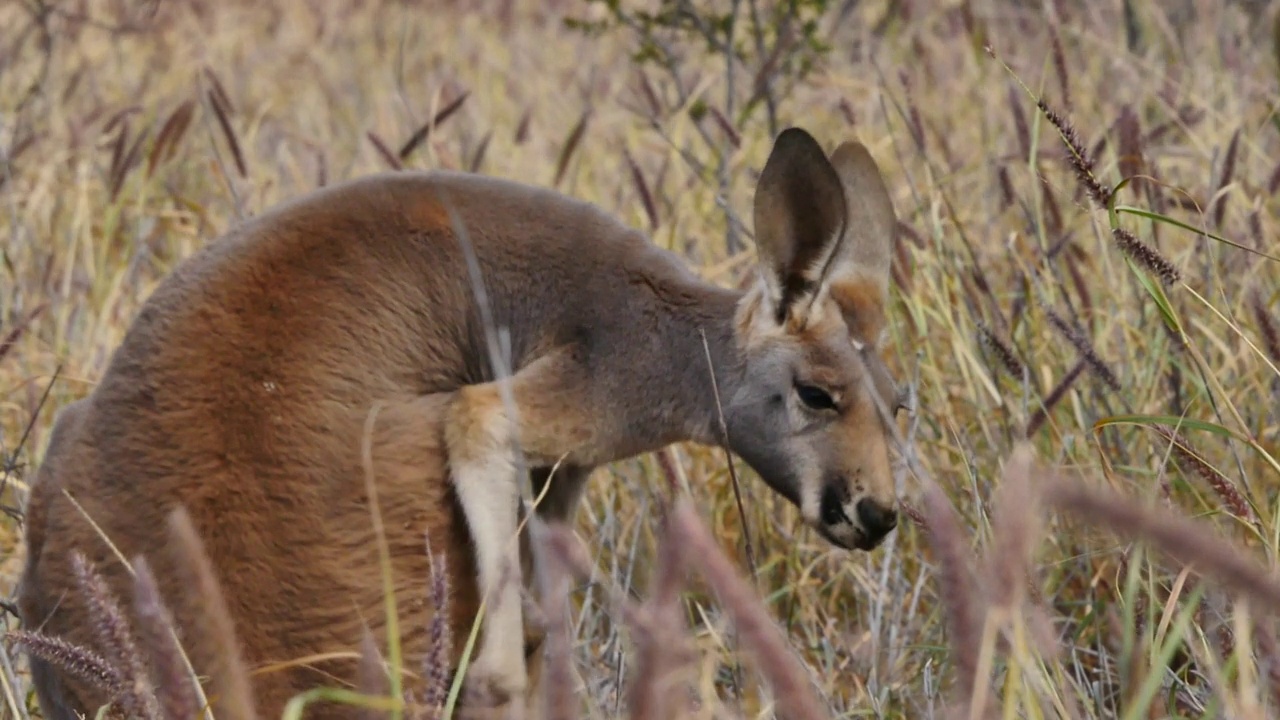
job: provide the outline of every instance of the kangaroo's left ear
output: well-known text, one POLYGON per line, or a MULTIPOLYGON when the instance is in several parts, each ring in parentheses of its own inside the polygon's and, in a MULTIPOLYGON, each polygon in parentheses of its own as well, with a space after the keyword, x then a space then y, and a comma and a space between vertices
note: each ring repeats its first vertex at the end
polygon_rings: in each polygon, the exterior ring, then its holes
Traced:
POLYGON ((846 141, 831 154, 831 162, 842 185, 847 216, 844 231, 828 262, 822 281, 842 308, 851 328, 863 342, 875 344, 885 321, 885 309, 888 303, 891 261, 897 230, 897 218, 885 181, 876 163, 865 146, 857 141, 846 141))

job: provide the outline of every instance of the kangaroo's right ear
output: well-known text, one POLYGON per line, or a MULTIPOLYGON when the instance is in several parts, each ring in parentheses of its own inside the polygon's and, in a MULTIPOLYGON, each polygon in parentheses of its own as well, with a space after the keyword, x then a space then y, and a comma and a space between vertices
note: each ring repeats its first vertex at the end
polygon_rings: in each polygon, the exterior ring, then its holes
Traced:
POLYGON ((767 292, 768 309, 779 324, 795 311, 803 311, 807 300, 818 291, 827 262, 841 240, 846 220, 845 194, 840 177, 815 139, 802 129, 790 128, 779 134, 759 180, 754 197, 754 227, 760 270, 767 292))

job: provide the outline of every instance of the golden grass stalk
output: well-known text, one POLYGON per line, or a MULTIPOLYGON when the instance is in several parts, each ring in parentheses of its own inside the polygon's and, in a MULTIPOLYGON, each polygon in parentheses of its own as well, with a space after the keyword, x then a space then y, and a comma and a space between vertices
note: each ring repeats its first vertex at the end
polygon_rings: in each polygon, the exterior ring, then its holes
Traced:
POLYGON ((751 586, 738 572, 699 520, 686 498, 676 500, 671 512, 671 533, 683 547, 688 561, 699 568, 735 622, 741 642, 751 653, 775 692, 780 713, 792 720, 819 720, 829 716, 824 704, 815 693, 808 676, 776 623, 759 600, 751 586))
POLYGON ((656 568, 648 599, 634 614, 633 626, 637 647, 637 665, 629 691, 629 709, 633 720, 667 720, 677 717, 682 709, 679 701, 681 690, 677 683, 693 658, 693 652, 688 642, 684 619, 680 614, 679 593, 685 577, 685 551, 671 525, 669 516, 663 520, 665 529, 660 540, 656 568))
POLYGON ((1165 511, 1150 509, 1114 492, 1089 488, 1079 482, 1052 478, 1044 484, 1044 497, 1054 505, 1086 521, 1128 538, 1146 540, 1177 561, 1194 567, 1199 574, 1207 574, 1258 603, 1260 607, 1280 608, 1280 578, 1253 560, 1237 546, 1215 535, 1204 525, 1165 511))
POLYGON ((542 569, 543 614, 546 621, 544 645, 544 694, 543 699, 544 717, 550 720, 577 720, 578 695, 573 673, 571 628, 569 624, 570 558, 573 552, 571 535, 568 530, 546 526, 535 518, 531 522, 531 541, 544 543, 549 551, 540 555, 546 567, 542 569))
MULTIPOLYGON (((388 671, 379 651, 375 638, 366 625, 361 635, 360 648, 357 664, 356 690, 363 695, 374 697, 389 697, 391 693, 388 671)), ((357 714, 363 720, 381 720, 388 715, 371 707, 360 707, 357 714)))
POLYGON ((936 484, 930 483, 924 490, 923 518, 928 530, 928 539, 937 559, 939 595, 944 601, 951 654, 950 661, 955 670, 954 704, 967 708, 971 706, 978 678, 979 654, 983 644, 983 618, 985 614, 985 601, 978 592, 969 544, 954 507, 936 484))
POLYGON ((173 619, 159 594, 158 585, 149 564, 143 556, 136 556, 133 561, 135 576, 134 612, 143 647, 147 649, 150 660, 150 668, 159 707, 159 717, 175 720, 197 718, 201 711, 201 706, 175 635, 173 619))

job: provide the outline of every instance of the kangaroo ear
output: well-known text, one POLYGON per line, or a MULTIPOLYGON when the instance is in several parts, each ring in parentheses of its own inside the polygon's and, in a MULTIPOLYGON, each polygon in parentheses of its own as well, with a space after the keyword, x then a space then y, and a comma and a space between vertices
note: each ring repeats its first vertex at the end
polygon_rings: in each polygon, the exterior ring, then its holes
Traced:
POLYGON ((897 219, 885 182, 873 158, 861 143, 849 141, 840 145, 832 155, 831 162, 841 181, 848 217, 843 234, 829 261, 822 282, 841 309, 851 333, 860 341, 874 345, 879 343, 886 320, 893 245, 896 239, 897 219))
POLYGON ((897 220, 891 198, 878 166, 865 146, 855 141, 847 141, 839 146, 831 156, 831 163, 842 184, 847 217, 844 232, 832 257, 824 281, 837 284, 858 282, 868 284, 881 303, 887 303, 893 247, 896 238, 897 220))
POLYGON ((790 128, 780 133, 762 172, 754 197, 754 224, 759 263, 771 310, 777 321, 782 322, 800 299, 816 291, 821 284, 825 269, 845 230, 845 192, 839 176, 817 142, 806 132, 798 128, 790 128))

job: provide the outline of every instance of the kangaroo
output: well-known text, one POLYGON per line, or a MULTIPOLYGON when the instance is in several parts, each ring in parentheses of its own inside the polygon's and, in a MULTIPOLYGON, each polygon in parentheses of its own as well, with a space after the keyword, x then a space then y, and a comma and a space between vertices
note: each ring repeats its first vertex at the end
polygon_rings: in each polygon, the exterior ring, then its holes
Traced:
MULTIPOLYGON (((19 593, 24 624, 92 645, 83 604, 69 596, 68 552, 79 547, 113 583, 124 583, 125 571, 55 486, 65 486, 128 557, 160 551, 162 515, 178 503, 188 508, 226 593, 247 663, 255 666, 358 645, 360 624, 380 622, 381 589, 362 479, 363 425, 377 406, 370 449, 395 558, 397 596, 421 596, 427 568, 423 537, 449 552, 455 637, 464 637, 482 596, 487 598, 482 633, 465 682, 489 707, 514 709, 530 683, 520 591, 526 572, 517 541, 523 466, 545 520, 570 519, 594 468, 679 442, 726 445, 826 540, 841 549, 873 551, 898 520, 888 441, 899 392, 881 354, 896 215, 877 164, 863 144, 848 140, 828 155, 808 132, 794 127, 779 133, 757 183, 753 212, 759 278, 748 290, 719 287, 696 276, 681 259, 591 204, 512 181, 450 171, 381 173, 319 189, 242 223, 180 264, 146 301, 93 393, 62 416, 31 501, 27 562, 19 593), (492 328, 506 331, 503 364, 494 362, 492 328)), ((297 669, 254 677, 257 708, 276 716, 290 695, 321 676, 297 669)), ((48 717, 62 720, 85 702, 55 698, 71 681, 38 663, 32 674, 48 717)), ((318 705, 310 717, 340 717, 342 708, 318 705)), ((163 591, 167 574, 159 559, 154 567, 163 591)), ((401 620, 407 634, 424 622, 401 620)))

